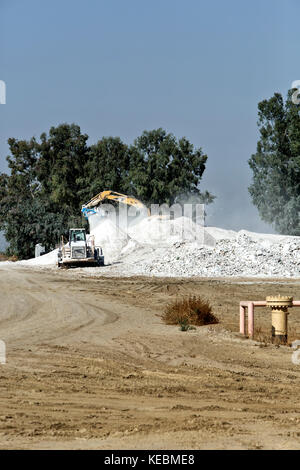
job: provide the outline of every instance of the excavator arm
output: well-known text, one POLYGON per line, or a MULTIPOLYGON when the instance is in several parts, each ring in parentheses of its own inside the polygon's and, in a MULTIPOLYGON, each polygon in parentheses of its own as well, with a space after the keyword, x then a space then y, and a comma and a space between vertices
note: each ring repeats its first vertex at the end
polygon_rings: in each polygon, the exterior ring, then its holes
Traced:
POLYGON ((112 190, 106 190, 108 191, 103 191, 98 194, 91 199, 88 203, 82 206, 82 212, 84 213, 88 210, 100 204, 106 200, 110 200, 124 204, 132 206, 143 209, 147 209, 149 215, 149 212, 145 205, 140 201, 134 197, 111 191, 112 190))

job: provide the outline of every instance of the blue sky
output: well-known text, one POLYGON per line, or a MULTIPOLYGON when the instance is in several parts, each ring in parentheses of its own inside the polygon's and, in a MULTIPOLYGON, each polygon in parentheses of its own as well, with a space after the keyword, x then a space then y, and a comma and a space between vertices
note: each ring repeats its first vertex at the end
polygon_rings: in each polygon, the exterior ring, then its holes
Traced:
POLYGON ((201 146, 208 155, 208 161, 201 187, 209 190, 217 196, 217 200, 208 210, 208 224, 235 229, 243 228, 259 231, 271 231, 270 227, 261 222, 256 209, 251 203, 247 188, 252 180, 247 161, 255 149, 258 136, 257 127, 257 103, 277 92, 286 94, 293 80, 300 79, 299 60, 299 22, 300 4, 295 0, 170 0, 85 0, 54 0, 50 2, 34 0, 0 0, 0 79, 5 81, 7 86, 7 104, 0 106, 0 171, 6 171, 7 142, 8 137, 27 138, 38 135, 63 122, 76 123, 89 135, 91 144, 104 135, 119 136, 129 144, 146 129, 162 127, 179 137, 186 136, 196 147, 201 146))

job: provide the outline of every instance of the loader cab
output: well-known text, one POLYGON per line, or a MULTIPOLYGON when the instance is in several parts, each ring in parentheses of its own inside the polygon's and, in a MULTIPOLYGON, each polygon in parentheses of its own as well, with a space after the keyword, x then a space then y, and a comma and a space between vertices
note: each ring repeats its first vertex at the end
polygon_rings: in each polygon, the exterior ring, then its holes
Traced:
POLYGON ((71 258, 74 259, 85 259, 87 256, 87 251, 86 234, 85 229, 70 229, 69 234, 69 245, 71 253, 71 258))
POLYGON ((86 233, 85 229, 70 229, 69 234, 69 242, 70 246, 72 243, 84 242, 85 245, 86 241, 86 233))
POLYGON ((95 239, 94 235, 87 235, 85 229, 81 228, 73 228, 69 230, 69 240, 66 245, 63 235, 61 238, 61 243, 58 252, 58 267, 62 266, 66 267, 75 266, 104 266, 104 258, 102 248, 98 246, 95 246, 95 239))

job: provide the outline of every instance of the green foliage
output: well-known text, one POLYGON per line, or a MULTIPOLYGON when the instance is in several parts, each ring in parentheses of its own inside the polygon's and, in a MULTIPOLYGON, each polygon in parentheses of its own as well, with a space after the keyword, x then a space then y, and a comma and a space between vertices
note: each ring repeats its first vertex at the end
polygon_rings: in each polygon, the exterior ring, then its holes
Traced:
POLYGON ((186 332, 187 331, 190 329, 190 326, 187 319, 185 319, 179 322, 180 331, 186 332))
POLYGON ((105 189, 111 189, 114 191, 127 194, 129 178, 129 166, 130 158, 128 146, 123 143, 119 137, 104 137, 89 148, 88 158, 85 169, 85 201, 89 200, 98 193, 105 189))
POLYGON ((262 219, 268 223, 273 224, 278 233, 293 235, 300 235, 299 213, 300 209, 300 126, 299 107, 292 102, 290 92, 285 102, 280 94, 276 93, 271 99, 262 101, 258 105, 259 126, 260 138, 257 144, 257 152, 249 159, 249 165, 253 172, 253 182, 249 189, 254 204, 257 208, 262 219))
POLYGON ((190 325, 187 319, 185 319, 179 322, 179 327, 180 331, 185 332, 191 330, 196 330, 196 328, 192 325, 190 325))
POLYGON ((79 126, 63 124, 56 128, 52 127, 48 135, 42 134, 40 143, 33 139, 28 141, 9 139, 10 155, 7 159, 10 170, 10 175, 0 174, 0 227, 10 245, 8 251, 10 255, 15 255, 21 258, 31 258, 34 254, 35 243, 41 243, 48 249, 54 248, 59 241, 59 235, 67 235, 70 225, 77 225, 82 226, 82 218, 80 212, 80 196, 84 187, 83 173, 87 158, 88 150, 86 143, 88 136, 81 134, 79 126))
POLYGON ((64 214, 56 213, 52 211, 50 206, 46 201, 43 205, 40 200, 35 199, 25 199, 11 209, 7 215, 4 226, 6 238, 10 243, 8 250, 8 255, 15 255, 21 258, 29 258, 33 256, 35 244, 40 243, 46 246, 47 250, 55 247, 55 242, 59 241, 59 236, 66 231, 64 214))
MULTIPOLYGON (((144 131, 142 135, 135 140, 134 144, 130 149, 130 183, 131 193, 145 202, 149 204, 151 203, 160 204, 166 203, 171 205, 179 198, 187 195, 202 196, 199 187, 199 183, 205 168, 207 156, 203 154, 201 149, 194 149, 193 145, 185 138, 178 140, 171 134, 167 134, 162 128, 148 132, 144 131)), ((206 201, 211 202, 213 198, 209 193, 205 193, 207 197, 206 201)))
POLYGON ((85 189, 84 170, 86 164, 88 149, 86 143, 88 136, 81 134, 80 127, 74 124, 70 125, 66 124, 62 124, 56 128, 52 127, 48 137, 45 133, 41 135, 41 142, 37 147, 39 154, 39 158, 36 167, 37 180, 41 183, 40 194, 46 197, 50 197, 51 201, 62 209, 72 214, 77 211, 80 204, 82 191, 85 189))
POLYGON ((107 189, 136 196, 146 203, 172 204, 179 199, 192 198, 194 202, 210 202, 214 199, 208 192, 202 194, 199 189, 199 183, 205 168, 207 156, 203 154, 201 149, 196 149, 184 138, 177 141, 174 136, 161 129, 145 132, 129 147, 117 137, 104 137, 92 146, 87 146, 88 135, 81 133, 80 127, 74 124, 62 124, 49 130, 49 134, 43 133, 38 141, 33 138, 29 141, 13 139, 8 140, 10 154, 7 159, 11 175, 0 174, 0 227, 9 243, 9 254, 24 258, 33 257, 35 244, 40 243, 51 249, 58 243, 60 235, 67 235, 70 226, 81 226, 86 223, 81 216, 81 206, 98 193, 107 189))

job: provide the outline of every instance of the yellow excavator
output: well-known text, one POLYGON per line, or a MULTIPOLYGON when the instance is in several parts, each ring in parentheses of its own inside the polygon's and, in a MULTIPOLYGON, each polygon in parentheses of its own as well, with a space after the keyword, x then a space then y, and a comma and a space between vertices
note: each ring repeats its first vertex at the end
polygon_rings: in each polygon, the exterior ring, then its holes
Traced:
MULTIPOLYGON (((57 263, 59 267, 96 266, 104 266, 104 258, 101 246, 95 246, 95 236, 86 234, 85 228, 72 228, 69 232, 69 241, 66 243, 62 236, 58 254, 57 263)), ((82 205, 82 213, 87 219, 90 214, 97 212, 93 208, 99 205, 105 201, 113 201, 135 207, 147 211, 149 216, 149 211, 143 203, 134 197, 108 190, 101 192, 94 197, 86 204, 82 205)))
POLYGON ((147 211, 149 217, 150 213, 149 209, 139 200, 132 196, 125 195, 120 193, 109 190, 107 190, 99 193, 95 196, 87 203, 82 206, 82 212, 87 219, 88 214, 93 212, 93 208, 97 206, 105 201, 112 201, 132 206, 136 207, 143 210, 147 211))

